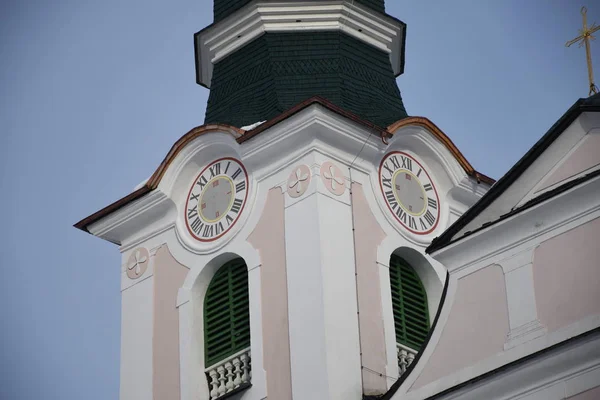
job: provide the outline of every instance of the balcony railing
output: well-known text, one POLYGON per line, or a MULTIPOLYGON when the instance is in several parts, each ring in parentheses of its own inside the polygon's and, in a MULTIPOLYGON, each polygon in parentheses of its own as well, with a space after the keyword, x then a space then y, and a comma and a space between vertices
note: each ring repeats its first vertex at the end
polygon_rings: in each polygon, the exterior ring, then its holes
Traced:
POLYGON ((407 346, 397 343, 397 353, 399 370, 399 374, 402 375, 412 363, 417 353, 417 351, 407 346))
POLYGON ((250 386, 251 380, 251 357, 250 348, 247 348, 205 369, 206 374, 208 378, 210 387, 210 400, 218 399, 232 392, 236 392, 245 387, 250 386))

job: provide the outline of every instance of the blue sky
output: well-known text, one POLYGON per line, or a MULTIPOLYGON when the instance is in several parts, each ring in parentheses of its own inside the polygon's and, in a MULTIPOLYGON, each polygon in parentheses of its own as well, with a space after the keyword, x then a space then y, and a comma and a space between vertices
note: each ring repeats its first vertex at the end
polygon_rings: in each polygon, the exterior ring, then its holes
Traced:
MULTIPOLYGON (((0 2, 0 185, 2 210, 0 304, 2 335, 0 342, 0 399, 71 399, 102 400, 118 398, 120 335, 119 248, 72 228, 73 223, 125 195, 153 172, 173 143, 193 126, 202 125, 208 91, 195 84, 192 34, 212 22, 212 2, 207 0, 183 0, 172 2, 151 0, 59 1, 0 2)), ((587 97, 587 76, 584 50, 563 44, 577 35, 581 20, 579 1, 505 0, 406 1, 388 0, 387 11, 408 24, 405 73, 397 79, 409 115, 427 116, 453 140, 476 169, 498 179, 532 146, 578 97, 587 97)), ((588 0, 588 20, 600 22, 600 5, 588 0)), ((600 40, 591 45, 600 82, 600 40)))

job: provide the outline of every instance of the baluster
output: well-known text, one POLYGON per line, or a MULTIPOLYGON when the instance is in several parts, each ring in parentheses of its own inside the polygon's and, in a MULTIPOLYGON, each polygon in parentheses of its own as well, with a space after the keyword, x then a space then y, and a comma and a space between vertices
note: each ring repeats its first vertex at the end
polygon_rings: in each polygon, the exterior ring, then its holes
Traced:
POLYGON ((209 373, 209 375, 211 379, 210 386, 211 384, 212 388, 210 392, 211 400, 215 399, 219 396, 219 392, 218 388, 219 388, 218 374, 216 370, 217 369, 212 369, 209 373))
POLYGON ((399 354, 399 364, 401 373, 404 373, 406 370, 406 351, 402 349, 400 349, 399 354))
POLYGON ((245 383, 249 382, 250 377, 249 376, 248 357, 245 353, 240 356, 240 359, 243 365, 242 368, 243 372, 242 377, 242 382, 245 383))
POLYGON ((226 387, 228 392, 232 391, 234 387, 233 379, 234 375, 232 372, 233 368, 231 362, 227 362, 226 364, 225 362, 225 368, 227 371, 226 377, 227 377, 226 387))
POLYGON ((241 363, 239 357, 236 357, 233 361, 235 378, 234 379, 233 384, 234 382, 234 388, 235 388, 239 387, 242 381, 242 379, 241 374, 242 376, 241 363))
POLYGON ((220 385, 218 390, 219 392, 219 396, 225 394, 227 390, 225 382, 226 380, 224 367, 222 365, 217 368, 217 372, 219 373, 219 377, 220 385))
POLYGON ((409 353, 407 359, 407 367, 411 365, 414 360, 415 355, 411 353, 409 353))
POLYGON ((252 360, 250 350, 248 353, 248 369, 249 381, 251 381, 252 377, 252 360))

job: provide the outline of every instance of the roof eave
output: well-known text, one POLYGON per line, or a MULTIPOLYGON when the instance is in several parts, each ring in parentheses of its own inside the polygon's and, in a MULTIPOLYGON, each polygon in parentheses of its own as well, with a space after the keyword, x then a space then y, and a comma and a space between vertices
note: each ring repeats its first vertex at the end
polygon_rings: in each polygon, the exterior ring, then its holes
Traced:
POLYGON ((532 165, 535 160, 584 112, 600 112, 600 105, 594 102, 588 103, 589 98, 581 98, 574 103, 544 135, 506 174, 497 181, 487 193, 460 217, 445 231, 438 237, 434 239, 430 245, 425 249, 426 253, 430 254, 460 239, 453 240, 455 235, 478 215, 482 212, 520 177, 527 168, 532 165))

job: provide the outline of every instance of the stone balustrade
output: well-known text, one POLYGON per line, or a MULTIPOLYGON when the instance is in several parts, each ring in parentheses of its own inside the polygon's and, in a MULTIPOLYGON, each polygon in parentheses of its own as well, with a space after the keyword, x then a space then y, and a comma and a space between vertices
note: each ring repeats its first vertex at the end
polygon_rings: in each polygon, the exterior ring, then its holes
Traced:
POLYGON ((417 351, 411 348, 401 344, 397 343, 397 353, 399 370, 399 374, 402 375, 411 364, 414 360, 417 353, 417 351))
POLYGON ((236 390, 242 387, 249 386, 251 381, 251 357, 250 348, 247 348, 205 369, 206 374, 208 378, 210 389, 210 399, 212 400, 220 398, 227 394, 236 390))

